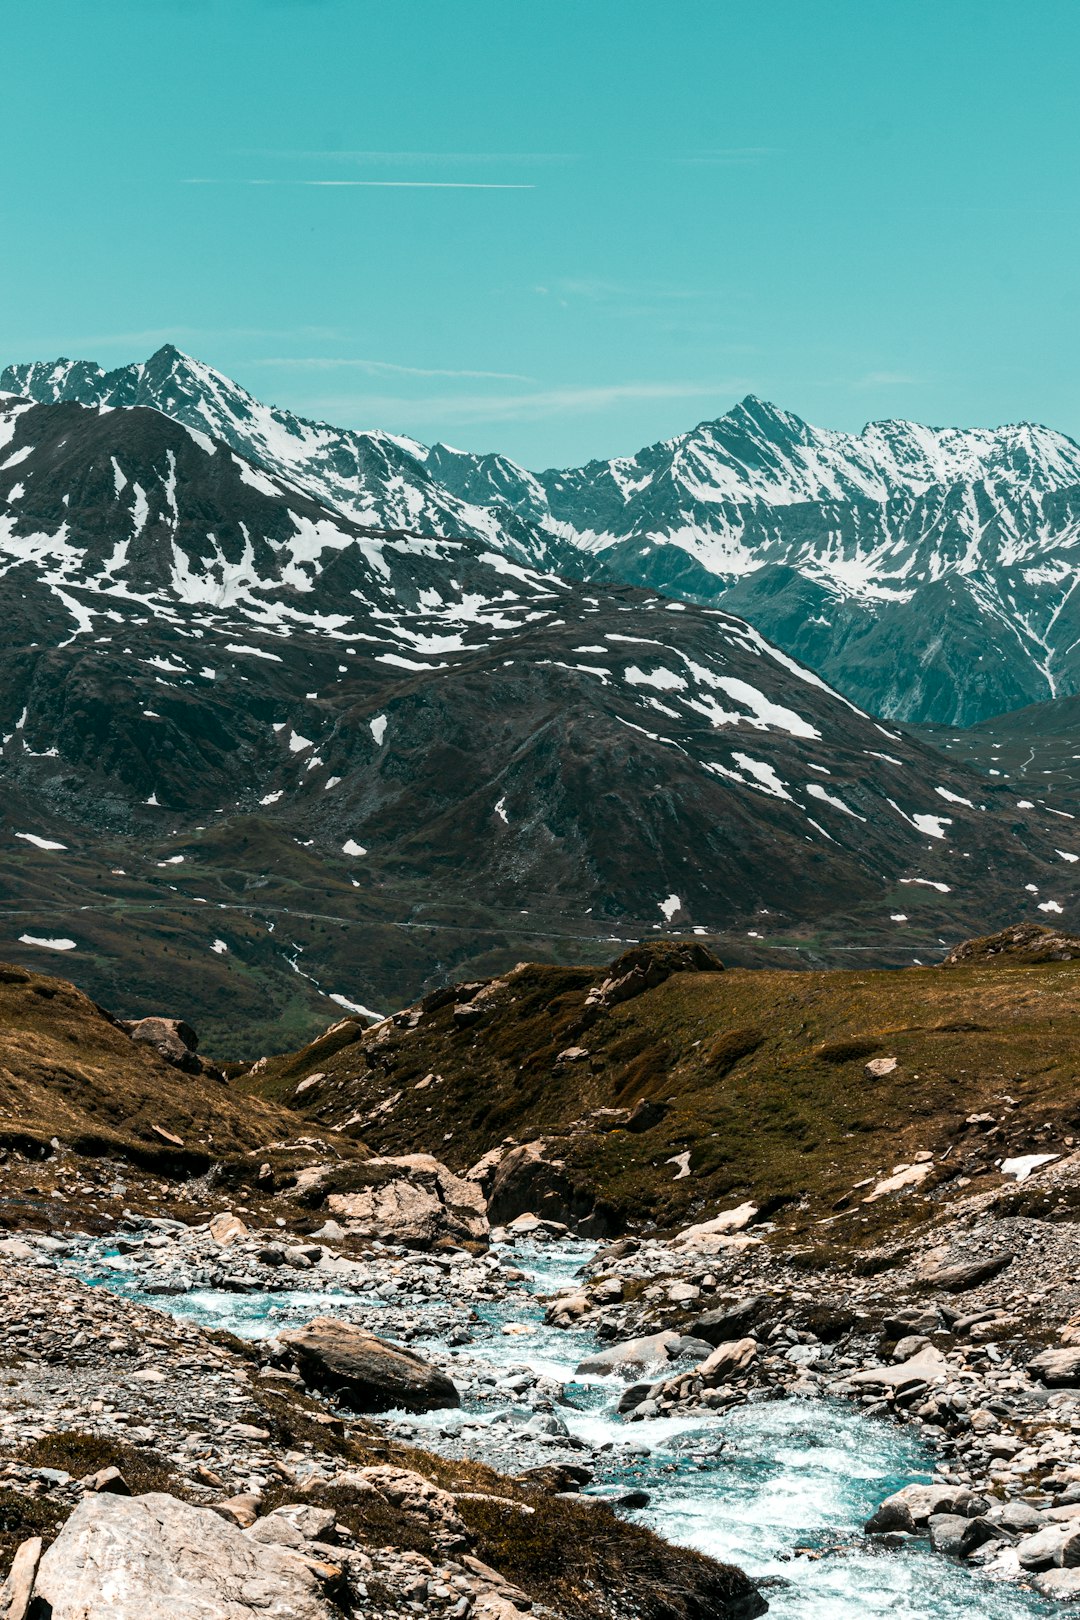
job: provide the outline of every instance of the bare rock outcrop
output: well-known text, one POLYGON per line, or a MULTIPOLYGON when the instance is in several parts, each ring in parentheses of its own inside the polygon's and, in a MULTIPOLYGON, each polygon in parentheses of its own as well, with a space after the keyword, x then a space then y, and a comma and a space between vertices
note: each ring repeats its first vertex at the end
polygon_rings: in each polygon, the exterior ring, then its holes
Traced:
POLYGON ((108 1615, 110 1620, 331 1620, 334 1611, 325 1599, 316 1561, 290 1549, 251 1538, 211 1509, 196 1507, 162 1492, 128 1498, 105 1494, 89 1495, 76 1507, 37 1567, 28 1614, 48 1615, 51 1620, 79 1620, 108 1615))
POLYGON ((683 941, 655 941, 634 946, 611 964, 607 977, 597 989, 590 992, 586 999, 586 1005, 610 1007, 631 999, 661 984, 674 974, 682 972, 724 972, 724 964, 711 950, 701 944, 683 941))
POLYGON ((944 967, 989 961, 1012 960, 1022 965, 1080 958, 1080 937, 1036 923, 1027 922, 1011 925, 995 934, 968 939, 955 946, 941 962, 944 967))
POLYGON ((487 1239, 488 1223, 484 1195, 477 1182, 456 1175, 430 1154, 417 1153, 403 1156, 369 1159, 355 1171, 356 1188, 330 1193, 325 1203, 334 1216, 347 1224, 347 1229, 361 1236, 425 1248, 442 1238, 480 1242, 487 1239))

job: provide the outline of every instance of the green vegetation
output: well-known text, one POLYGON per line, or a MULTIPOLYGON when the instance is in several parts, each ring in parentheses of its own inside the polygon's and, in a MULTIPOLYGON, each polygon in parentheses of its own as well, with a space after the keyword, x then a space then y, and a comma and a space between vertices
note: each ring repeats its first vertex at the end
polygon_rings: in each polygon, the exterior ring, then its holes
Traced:
POLYGON ((308 1049, 273 1061, 248 1086, 328 1127, 360 1112, 367 1143, 378 1153, 413 1151, 454 1132, 441 1152, 461 1170, 506 1138, 554 1138, 550 1149, 576 1181, 633 1223, 669 1228, 746 1198, 786 1213, 786 1224, 809 1235, 825 1220, 845 1244, 871 1243, 895 1216, 895 1200, 864 1204, 865 1183, 922 1154, 934 1155, 933 1173, 920 1190, 939 1196, 992 1168, 1008 1152, 1059 1151, 1080 1133, 1077 1053, 1080 1049, 1080 961, 1019 966, 1000 958, 989 962, 896 971, 684 973, 610 1010, 586 1007, 586 992, 604 978, 591 970, 525 966, 486 992, 477 1023, 459 1029, 450 1002, 422 1014, 417 1026, 359 1032, 336 1050, 308 1049), (640 1133, 595 1128, 592 1110, 632 1106, 643 1098, 666 1104, 662 1122, 640 1133), (894 1057, 898 1067, 883 1079, 869 1079, 863 1070, 869 1057, 894 1057), (668 1160, 689 1150, 691 1175, 679 1179, 668 1160), (296 1083, 315 1071, 325 1078, 296 1098, 296 1083), (558 1062, 570 1047, 585 1048, 584 1059, 558 1062))

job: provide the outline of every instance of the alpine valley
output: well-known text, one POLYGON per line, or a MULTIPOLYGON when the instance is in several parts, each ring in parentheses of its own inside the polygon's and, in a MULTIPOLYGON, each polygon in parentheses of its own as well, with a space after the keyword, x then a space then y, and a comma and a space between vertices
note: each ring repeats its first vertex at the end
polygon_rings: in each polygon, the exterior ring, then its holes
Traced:
MULTIPOLYGON (((9 367, 0 386, 0 594, 7 627, 0 659, 0 956, 34 967, 58 953, 83 989, 133 1016, 181 1004, 220 1055, 303 1043, 340 1007, 355 1015, 399 1005, 445 979, 502 972, 522 957, 598 962, 654 929, 701 936, 743 965, 906 964, 938 958, 960 935, 1073 910, 1079 852, 1068 771, 1033 789, 1021 758, 995 766, 996 733, 915 732, 904 721, 962 725, 1080 689, 1075 547, 1080 531, 1080 447, 1040 427, 965 433, 877 423, 858 436, 821 432, 756 400, 638 457, 545 474, 384 433, 337 430, 263 405, 220 374, 167 346, 143 364, 108 373, 85 361, 9 367)), ((1068 755, 1068 724, 1045 720, 1058 759, 1068 755)))

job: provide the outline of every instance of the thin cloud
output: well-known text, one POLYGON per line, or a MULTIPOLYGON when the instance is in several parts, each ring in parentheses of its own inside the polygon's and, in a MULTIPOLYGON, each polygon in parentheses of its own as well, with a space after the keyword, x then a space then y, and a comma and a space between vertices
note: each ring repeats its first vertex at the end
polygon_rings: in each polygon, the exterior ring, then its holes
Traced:
POLYGON ((450 152, 395 150, 302 149, 235 149, 234 156, 257 157, 309 162, 338 161, 347 163, 396 165, 403 164, 464 165, 493 163, 534 165, 565 164, 577 161, 576 154, 501 152, 450 152))
POLYGON ((367 416, 370 420, 402 419, 465 423, 533 420, 561 414, 582 414, 602 411, 622 403, 644 400, 709 398, 716 400, 745 392, 746 382, 738 379, 707 383, 680 381, 571 386, 501 395, 457 394, 420 398, 380 395, 326 396, 308 401, 305 408, 367 416))
POLYGON ((338 357, 268 357, 253 362, 254 364, 286 368, 325 371, 353 369, 376 375, 382 374, 433 378, 458 378, 526 382, 534 381, 529 375, 477 369, 457 369, 416 367, 364 358, 338 357))
POLYGON ((408 180, 328 179, 224 179, 198 177, 182 179, 180 183, 185 185, 274 187, 359 188, 520 190, 537 189, 533 183, 408 180))

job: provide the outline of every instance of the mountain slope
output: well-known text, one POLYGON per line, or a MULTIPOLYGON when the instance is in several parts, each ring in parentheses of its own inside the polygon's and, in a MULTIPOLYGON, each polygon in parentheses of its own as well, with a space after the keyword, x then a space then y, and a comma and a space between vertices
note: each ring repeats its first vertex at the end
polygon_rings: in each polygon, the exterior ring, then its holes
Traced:
POLYGON ((75 977, 116 1006, 126 984, 130 1011, 157 1010, 182 980, 186 1003, 219 1042, 262 1025, 289 1039, 330 1008, 391 1006, 454 967, 503 964, 535 950, 611 955, 611 941, 663 926, 740 938, 744 952, 805 946, 818 954, 869 943, 889 960, 909 960, 943 929, 954 935, 1073 899, 1062 833, 975 774, 866 716, 731 615, 620 587, 587 588, 524 568, 480 542, 367 530, 217 441, 154 410, 11 402, 0 410, 0 595, 9 623, 0 665, 0 774, 7 808, 0 839, 1 949, 26 961, 62 942, 75 977))

